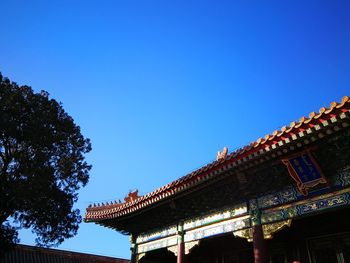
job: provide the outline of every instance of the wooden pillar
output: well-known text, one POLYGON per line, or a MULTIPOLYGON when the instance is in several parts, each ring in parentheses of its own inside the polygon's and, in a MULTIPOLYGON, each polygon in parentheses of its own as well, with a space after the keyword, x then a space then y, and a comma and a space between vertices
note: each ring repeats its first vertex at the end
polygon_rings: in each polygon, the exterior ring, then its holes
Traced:
POLYGON ((254 262, 257 263, 268 263, 268 255, 266 246, 266 242, 264 239, 263 229, 261 224, 259 224, 254 226, 253 227, 253 238, 254 258, 254 262))
POLYGON ((183 222, 180 222, 178 225, 178 234, 177 251, 177 263, 185 263, 185 252, 184 235, 183 226, 183 222))
POLYGON ((254 262, 257 263, 268 263, 268 254, 266 242, 264 238, 263 228, 261 222, 261 212, 259 208, 258 201, 255 199, 249 201, 249 208, 251 216, 251 220, 253 239, 254 258, 254 262))
POLYGON ((184 249, 185 251, 184 247, 184 243, 183 242, 179 242, 181 243, 178 243, 178 250, 177 259, 177 263, 184 263, 185 252, 184 249))
MULTIPOLYGON (((300 248, 300 246, 298 245, 297 246, 293 248, 292 259, 293 257, 292 263, 301 263, 300 248)), ((295 239, 291 239, 294 241, 292 241, 294 244, 299 244, 299 242, 295 239)))
POLYGON ((137 263, 137 248, 136 239, 136 235, 132 234, 131 234, 130 238, 131 246, 130 251, 131 249, 131 259, 130 263, 137 263))

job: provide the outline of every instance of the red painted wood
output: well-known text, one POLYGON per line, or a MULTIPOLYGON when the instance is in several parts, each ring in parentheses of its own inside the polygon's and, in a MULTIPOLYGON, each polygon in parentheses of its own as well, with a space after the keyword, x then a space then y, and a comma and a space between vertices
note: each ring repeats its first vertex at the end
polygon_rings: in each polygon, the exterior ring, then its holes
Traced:
POLYGON ((268 263, 268 253, 266 247, 266 243, 264 239, 262 225, 255 225, 257 226, 253 226, 253 238, 254 258, 254 262, 257 263, 268 263))
POLYGON ((182 241, 178 242, 178 248, 177 259, 177 263, 184 263, 185 252, 184 249, 184 243, 185 242, 182 241))

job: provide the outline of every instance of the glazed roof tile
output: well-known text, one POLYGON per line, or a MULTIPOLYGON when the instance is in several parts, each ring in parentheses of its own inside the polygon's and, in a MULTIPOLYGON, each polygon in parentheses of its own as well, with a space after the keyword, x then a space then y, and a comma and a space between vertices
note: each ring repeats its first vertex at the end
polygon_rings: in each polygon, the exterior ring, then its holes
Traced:
POLYGON ((54 249, 43 248, 25 245, 18 245, 11 251, 7 252, 1 260, 2 263, 78 263, 76 262, 83 263, 127 263, 131 261, 129 260, 97 255, 69 251, 54 249))
POLYGON ((182 177, 130 202, 104 205, 100 206, 91 206, 86 210, 85 221, 90 222, 94 222, 121 217, 141 209, 149 206, 166 198, 177 194, 207 180, 220 171, 237 166, 242 163, 247 161, 252 158, 270 151, 299 137, 303 137, 305 133, 309 134, 319 130, 329 125, 329 120, 332 124, 340 119, 349 118, 350 104, 350 98, 346 95, 340 103, 332 102, 329 108, 322 107, 318 113, 312 111, 308 117, 302 117, 296 122, 291 122, 289 126, 284 126, 279 130, 277 130, 229 154, 226 157, 208 164, 182 177))

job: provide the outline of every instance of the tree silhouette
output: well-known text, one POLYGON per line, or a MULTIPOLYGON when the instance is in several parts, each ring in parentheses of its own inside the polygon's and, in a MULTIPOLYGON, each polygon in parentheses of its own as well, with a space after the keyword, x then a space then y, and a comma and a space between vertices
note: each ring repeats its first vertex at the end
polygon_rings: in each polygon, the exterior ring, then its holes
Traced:
POLYGON ((61 104, 50 98, 48 92, 34 93, 29 86, 20 86, 4 77, 0 74, 0 254, 19 240, 17 230, 21 228, 31 228, 36 235, 36 244, 50 246, 62 243, 64 239, 74 236, 77 232, 81 218, 79 209, 73 209, 73 204, 77 201, 79 188, 87 184, 91 167, 85 160, 84 154, 91 150, 90 140, 83 137, 79 128, 71 117, 64 110, 61 104))

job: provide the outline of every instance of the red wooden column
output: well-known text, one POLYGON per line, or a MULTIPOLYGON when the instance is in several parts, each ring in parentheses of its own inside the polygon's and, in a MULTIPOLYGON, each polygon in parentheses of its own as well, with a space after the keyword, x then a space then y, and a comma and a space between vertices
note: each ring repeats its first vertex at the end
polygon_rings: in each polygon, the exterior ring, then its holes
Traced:
POLYGON ((254 258, 254 262, 257 263, 268 263, 268 254, 266 245, 266 241, 264 239, 263 229, 261 224, 256 224, 258 225, 254 225, 252 229, 253 233, 253 238, 254 258))
POLYGON ((130 263, 137 263, 137 248, 136 239, 136 235, 132 234, 131 234, 130 238, 131 248, 130 247, 131 253, 131 259, 130 263))
POLYGON ((185 263, 185 252, 184 235, 183 226, 183 222, 180 222, 178 225, 178 234, 177 251, 177 263, 185 263))
POLYGON ((255 263, 268 263, 268 253, 265 238, 264 240, 263 228, 261 222, 261 212, 259 208, 258 202, 257 198, 249 201, 249 208, 251 216, 252 233, 253 237, 254 260, 255 263))

